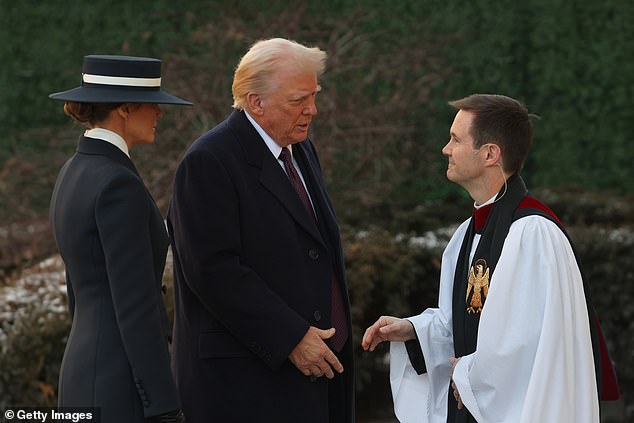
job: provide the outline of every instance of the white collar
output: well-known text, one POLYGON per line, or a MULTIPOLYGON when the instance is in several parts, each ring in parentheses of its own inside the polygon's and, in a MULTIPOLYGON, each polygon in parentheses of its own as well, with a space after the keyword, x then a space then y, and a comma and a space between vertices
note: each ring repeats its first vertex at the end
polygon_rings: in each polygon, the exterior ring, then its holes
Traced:
POLYGON ((479 209, 494 202, 497 196, 497 194, 496 194, 487 201, 484 203, 478 206, 474 200, 474 207, 475 209, 479 209))
MULTIPOLYGON (((266 132, 249 114, 245 109, 244 112, 247 118, 251 123, 262 138, 269 149, 275 158, 278 159, 282 151, 282 147, 269 136, 266 132)), ((288 148, 291 153, 292 158, 292 145, 288 145, 288 148)))
POLYGON ((110 143, 114 145, 127 155, 130 158, 129 150, 128 146, 124 139, 118 134, 110 130, 103 128, 98 127, 86 130, 84 134, 85 137, 100 139, 110 143))

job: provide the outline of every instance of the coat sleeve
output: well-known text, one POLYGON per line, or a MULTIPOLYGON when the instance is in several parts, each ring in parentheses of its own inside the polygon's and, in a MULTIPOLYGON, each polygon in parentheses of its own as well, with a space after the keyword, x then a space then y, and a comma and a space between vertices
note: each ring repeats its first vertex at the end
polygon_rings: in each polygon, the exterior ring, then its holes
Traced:
POLYGON ((144 413, 146 417, 181 408, 169 364, 169 356, 166 339, 161 324, 160 304, 156 292, 158 288, 154 272, 149 220, 151 211, 147 192, 141 181, 132 174, 119 174, 106 183, 96 202, 95 214, 99 235, 104 253, 108 278, 118 327, 139 395, 145 404, 144 413))
MULTIPOLYGON (((241 261, 242 242, 241 231, 241 219, 245 213, 257 213, 257 210, 246 210, 242 207, 232 177, 221 161, 208 151, 198 150, 188 154, 180 165, 175 178, 174 189, 169 215, 170 229, 175 252, 181 265, 181 271, 187 285, 214 318, 246 347, 270 367, 276 369, 283 363, 308 330, 309 323, 295 312, 280 296, 270 289, 264 280, 251 268, 241 261)), ((284 260, 280 256, 280 267, 284 260)))
POLYGON ((587 311, 580 272, 570 245, 564 234, 551 222, 541 217, 531 216, 516 221, 511 227, 494 273, 479 324, 477 348, 474 353, 461 358, 454 372, 454 380, 466 407, 479 422, 553 422, 574 421, 599 422, 597 391, 587 311))
POLYGON ((75 297, 68 270, 65 272, 66 280, 66 288, 68 301, 68 305, 69 313, 71 321, 74 319, 75 297))

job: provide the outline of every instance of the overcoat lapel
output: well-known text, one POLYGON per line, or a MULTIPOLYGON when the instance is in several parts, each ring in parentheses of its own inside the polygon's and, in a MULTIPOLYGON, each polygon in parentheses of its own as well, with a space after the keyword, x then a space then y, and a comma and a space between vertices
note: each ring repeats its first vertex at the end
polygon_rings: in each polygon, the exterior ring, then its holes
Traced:
MULTIPOLYGON (((312 200, 317 217, 319 229, 322 233, 323 238, 328 244, 328 250, 330 253, 333 267, 343 299, 349 310, 350 301, 347 288, 343 260, 342 261, 343 254, 341 250, 341 243, 338 226, 334 210, 329 200, 323 184, 320 179, 316 161, 310 159, 308 149, 311 147, 305 142, 293 145, 293 154, 300 168, 312 200)), ((351 315, 346 311, 349 320, 351 315)))
POLYGON ((102 140, 81 136, 77 150, 80 153, 92 155, 103 155, 133 171, 138 177, 139 173, 130 158, 118 148, 110 143, 102 140))
POLYGON ((300 143, 293 146, 293 154, 299 165, 313 203, 319 224, 320 229, 325 232, 323 235, 325 239, 329 240, 330 250, 333 257, 338 257, 341 253, 338 251, 332 251, 340 244, 339 231, 336 221, 336 217, 328 200, 323 184, 319 182, 317 171, 314 166, 314 161, 309 160, 306 143, 300 143))
POLYGON ((263 140, 248 120, 243 111, 234 111, 229 119, 229 123, 242 146, 249 164, 260 169, 260 182, 288 211, 291 216, 312 236, 326 247, 322 237, 311 217, 307 212, 299 197, 293 188, 288 178, 276 160, 271 154, 263 140))
POLYGON ((314 162, 308 158, 307 147, 304 143, 300 143, 293 146, 293 154, 300 168, 309 192, 319 217, 324 221, 324 226, 327 227, 329 234, 333 229, 333 223, 337 220, 329 203, 326 201, 327 195, 322 184, 318 182, 317 171, 314 166, 314 162))

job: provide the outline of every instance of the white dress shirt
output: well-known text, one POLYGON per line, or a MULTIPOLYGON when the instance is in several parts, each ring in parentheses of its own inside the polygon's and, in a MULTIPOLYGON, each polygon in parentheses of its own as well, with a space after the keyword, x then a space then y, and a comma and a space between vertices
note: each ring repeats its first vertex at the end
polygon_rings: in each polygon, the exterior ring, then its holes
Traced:
POLYGON ((84 136, 86 137, 103 140, 110 143, 114 145, 127 155, 130 158, 129 150, 128 146, 124 139, 118 134, 114 132, 107 129, 101 128, 93 128, 85 131, 84 136))
MULTIPOLYGON (((248 120, 249 120, 263 140, 286 174, 286 170, 282 161, 279 157, 281 153, 283 148, 274 140, 270 137, 262 127, 250 116, 246 110, 244 112, 248 120)), ((287 147, 291 153, 292 161, 293 165, 297 171, 308 195, 310 201, 314 210, 314 205, 309 191, 306 185, 304 178, 300 169, 294 157, 292 148, 292 144, 287 147)))

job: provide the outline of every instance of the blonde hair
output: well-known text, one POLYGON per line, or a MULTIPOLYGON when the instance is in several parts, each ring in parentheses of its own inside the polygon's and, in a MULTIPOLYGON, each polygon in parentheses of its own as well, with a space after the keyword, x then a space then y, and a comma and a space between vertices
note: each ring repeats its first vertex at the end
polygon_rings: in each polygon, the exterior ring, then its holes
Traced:
POLYGON ((296 42, 280 38, 259 41, 252 45, 243 57, 235 70, 232 89, 234 103, 233 107, 240 110, 244 109, 247 93, 256 93, 266 96, 276 89, 276 82, 272 76, 276 73, 291 66, 296 68, 298 72, 314 72, 317 77, 321 76, 325 71, 327 54, 317 47, 307 47, 296 42))

